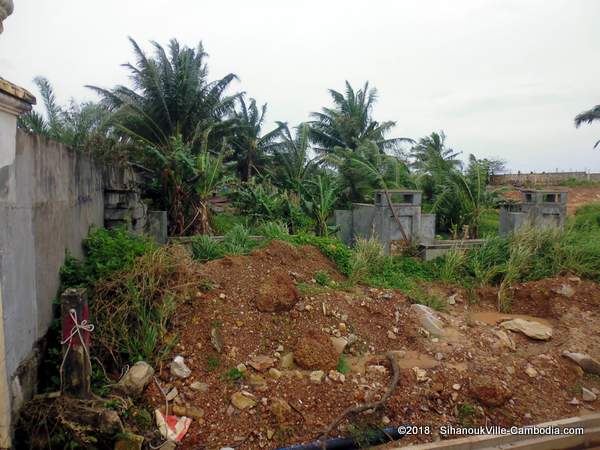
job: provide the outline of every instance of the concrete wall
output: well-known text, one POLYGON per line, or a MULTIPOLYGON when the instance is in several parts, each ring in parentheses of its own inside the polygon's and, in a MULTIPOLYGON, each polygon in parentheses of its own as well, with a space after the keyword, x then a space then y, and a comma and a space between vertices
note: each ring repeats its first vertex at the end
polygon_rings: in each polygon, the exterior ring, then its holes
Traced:
POLYGON ((596 181, 600 182, 600 173, 574 172, 553 172, 549 173, 524 173, 496 175, 491 177, 491 185, 514 185, 518 186, 531 185, 543 185, 550 186, 572 179, 583 181, 596 181))
POLYGON ((104 217, 102 167, 86 156, 72 151, 60 144, 17 130, 15 158, 12 164, 0 168, 0 265, 2 284, 3 316, 6 353, 6 370, 12 386, 13 403, 19 404, 19 386, 22 382, 13 379, 20 364, 28 358, 37 341, 45 335, 52 319, 52 301, 58 293, 59 281, 59 270, 63 262, 66 250, 77 256, 82 256, 82 242, 92 225, 103 226, 104 217))

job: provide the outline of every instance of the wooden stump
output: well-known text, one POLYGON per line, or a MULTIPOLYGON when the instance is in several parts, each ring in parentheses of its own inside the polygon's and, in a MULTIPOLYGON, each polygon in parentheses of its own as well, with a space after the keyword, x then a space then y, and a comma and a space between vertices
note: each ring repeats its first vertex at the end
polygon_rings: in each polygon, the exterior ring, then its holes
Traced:
POLYGON ((90 332, 81 328, 77 334, 75 327, 76 323, 80 325, 89 318, 89 311, 86 290, 82 288, 68 288, 61 296, 61 309, 62 341, 68 341, 63 344, 63 355, 64 361, 62 365, 62 393, 77 398, 84 399, 91 398, 91 362, 89 357, 90 337, 90 332))

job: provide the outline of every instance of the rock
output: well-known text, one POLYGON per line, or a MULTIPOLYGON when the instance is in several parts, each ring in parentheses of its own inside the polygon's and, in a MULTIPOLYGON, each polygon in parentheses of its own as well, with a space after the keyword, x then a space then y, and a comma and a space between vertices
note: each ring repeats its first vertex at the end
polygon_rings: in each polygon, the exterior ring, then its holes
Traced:
POLYGON ((582 399, 587 402, 592 402, 596 401, 597 397, 597 395, 592 391, 584 387, 582 387, 582 399))
POLYGON ((324 373, 322 370, 319 370, 311 372, 309 378, 311 383, 316 384, 320 384, 322 381, 324 377, 324 373))
POLYGON ((203 418, 205 412, 201 409, 193 406, 184 406, 174 405, 172 410, 175 415, 179 416, 183 416, 198 420, 199 419, 203 418))
POLYGON ((368 365, 367 368, 367 372, 370 373, 382 375, 386 375, 388 374, 388 370, 385 366, 381 365, 368 365))
POLYGON ((284 346, 280 344, 280 346, 279 344, 275 351, 278 352, 283 352, 284 350, 284 346))
POLYGON ((600 375, 600 363, 587 354, 583 353, 579 353, 564 351, 561 355, 570 359, 576 363, 586 372, 598 375, 600 375))
POLYGON ((294 360, 301 368, 309 370, 327 370, 335 368, 337 364, 339 356, 329 337, 313 332, 300 339, 294 352, 294 360))
POLYGON ((274 366, 275 359, 268 356, 263 355, 254 356, 250 361, 249 365, 259 372, 263 372, 270 368, 274 366))
POLYGON ((247 371, 247 368, 245 364, 241 363, 237 365, 236 368, 239 372, 244 373, 247 371))
POLYGON ((288 275, 284 273, 278 273, 264 278, 254 301, 255 305, 260 312, 273 312, 290 311, 298 301, 300 296, 292 278, 288 275))
POLYGON ((285 369, 287 370, 292 369, 295 367, 294 360, 294 356, 292 352, 289 352, 281 357, 279 364, 280 368, 285 369))
POLYGON ((252 397, 242 392, 235 392, 231 397, 231 402, 233 406, 240 410, 244 410, 252 408, 257 404, 256 400, 252 397))
POLYGON ((581 402, 575 397, 573 397, 573 399, 568 402, 571 405, 580 405, 581 402))
POLYGON ((347 326, 344 322, 340 322, 342 323, 339 323, 338 328, 340 332, 346 332, 347 330, 347 326))
POLYGON ((413 313, 415 314, 419 321, 421 326, 430 334, 441 336, 445 334, 443 322, 439 319, 435 312, 430 308, 424 305, 417 304, 413 304, 410 308, 413 313))
POLYGON ((388 339, 393 340, 397 339, 397 337, 395 333, 393 331, 389 330, 388 329, 387 335, 388 339))
POLYGON ((457 391, 461 389, 461 384, 456 383, 452 385, 452 388, 457 391))
POLYGON ((282 377, 282 372, 274 368, 270 368, 272 369, 269 369, 268 374, 270 377, 276 380, 277 380, 282 377))
POLYGON ((292 413, 292 409, 288 403, 288 402, 280 398, 272 398, 269 402, 269 410, 278 423, 279 424, 283 424, 289 421, 290 417, 292 413))
POLYGON ((224 348, 224 340, 220 331, 219 327, 211 327, 210 334, 210 338, 211 344, 215 350, 219 353, 222 353, 224 348))
POLYGON ((209 386, 207 383, 203 383, 197 381, 190 384, 190 388, 195 391, 200 392, 207 392, 209 388, 209 386))
POLYGON ((435 359, 438 361, 440 361, 444 359, 444 354, 440 352, 437 352, 435 355, 435 359))
POLYGON ((166 395, 165 397, 167 401, 171 401, 175 399, 178 395, 178 389, 175 387, 169 391, 166 395))
POLYGON ((512 366, 506 366, 506 370, 510 375, 514 375, 515 373, 516 372, 514 367, 512 366))
POLYGON ((328 378, 332 381, 342 383, 346 382, 345 381, 345 375, 341 373, 336 370, 330 370, 328 374, 328 378))
POLYGON ((450 295, 447 299, 447 303, 450 305, 455 305, 456 303, 456 298, 458 294, 457 293, 450 295))
POLYGON ((561 287, 557 289, 554 289, 554 293, 555 292, 560 295, 570 298, 574 296, 576 292, 574 288, 568 284, 561 284, 561 287))
POLYGON ((154 374, 154 370, 148 363, 141 361, 134 364, 119 381, 115 387, 115 389, 124 394, 133 397, 139 397, 151 380, 154 374))
POLYGON ((415 374, 415 375, 417 382, 424 382, 428 380, 427 374, 426 370, 422 369, 418 367, 413 367, 412 369, 415 374))
POLYGON ((122 433, 115 443, 114 450, 141 450, 144 441, 144 437, 136 434, 130 433, 122 433))
POLYGON ((384 415, 381 420, 382 425, 386 426, 390 424, 391 422, 390 418, 389 417, 384 415))
POLYGON ((343 352, 348 344, 348 342, 345 338, 339 337, 330 337, 330 339, 337 353, 339 354, 343 353, 343 352))
POLYGON ((508 333, 502 330, 495 330, 495 333, 499 340, 499 341, 503 346, 512 351, 516 351, 516 345, 512 338, 510 337, 508 333))
POLYGON ((173 360, 170 365, 170 370, 172 375, 179 378, 188 378, 191 374, 191 370, 186 365, 183 357, 178 355, 173 360))
POLYGON ((275 433, 275 431, 271 429, 268 429, 267 432, 267 439, 270 440, 272 439, 275 433))
POLYGON ((170 440, 166 440, 158 449, 159 450, 175 450, 177 446, 176 442, 170 440))
POLYGON ((549 340, 552 336, 552 328, 539 322, 518 318, 503 322, 500 325, 500 326, 511 331, 515 331, 520 332, 531 338, 541 340, 549 340))
POLYGON ((265 379, 260 375, 252 373, 248 376, 248 384, 253 387, 258 389, 261 390, 265 389, 267 387, 267 383, 265 379))
POLYGON ((484 375, 479 375, 472 378, 470 385, 471 394, 482 403, 488 406, 501 406, 507 402, 512 396, 512 394, 509 389, 502 384, 499 379, 484 375))
POLYGON ((525 370, 525 372, 530 378, 534 378, 538 376, 538 372, 532 365, 528 364, 525 370))

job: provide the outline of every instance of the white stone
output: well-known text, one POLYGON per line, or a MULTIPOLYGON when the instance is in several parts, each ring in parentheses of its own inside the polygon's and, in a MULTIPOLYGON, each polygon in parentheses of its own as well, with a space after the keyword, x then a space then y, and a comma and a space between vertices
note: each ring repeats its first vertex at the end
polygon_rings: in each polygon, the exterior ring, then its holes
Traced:
POLYGON ((170 370, 172 375, 179 378, 188 378, 191 374, 191 369, 186 365, 183 357, 179 355, 173 359, 170 365, 170 370))
POLYGON ((427 332, 431 334, 440 336, 445 334, 444 325, 437 315, 434 310, 424 305, 417 304, 413 304, 410 308, 412 312, 416 315, 421 325, 427 332))
POLYGON ((320 384, 322 381, 325 375, 323 371, 319 370, 311 372, 309 378, 311 383, 316 384, 320 384))
POLYGON ((127 395, 134 396, 139 396, 151 380, 154 373, 154 369, 150 365, 143 361, 139 361, 132 366, 119 381, 116 386, 116 389, 127 395))
POLYGON ((595 401, 597 399, 597 395, 592 391, 584 387, 582 387, 582 398, 584 401, 591 402, 595 401))
POLYGON ((549 340, 552 336, 552 328, 539 322, 518 318, 503 322, 500 325, 500 326, 511 331, 515 331, 520 332, 531 338, 541 340, 549 340))

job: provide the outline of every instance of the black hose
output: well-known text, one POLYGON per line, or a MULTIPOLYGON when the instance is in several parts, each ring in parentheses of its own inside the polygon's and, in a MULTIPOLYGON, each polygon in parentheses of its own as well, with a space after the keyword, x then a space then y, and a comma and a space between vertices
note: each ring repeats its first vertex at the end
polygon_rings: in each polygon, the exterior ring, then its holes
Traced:
POLYGON ((274 450, 321 450, 324 448, 327 450, 347 450, 358 449, 362 447, 382 444, 402 438, 405 435, 398 432, 398 427, 389 427, 381 430, 377 430, 372 433, 369 433, 367 439, 358 443, 357 443, 355 438, 351 437, 335 438, 331 438, 325 441, 325 446, 323 447, 322 442, 317 441, 306 444, 300 444, 287 447, 281 447, 274 450))

